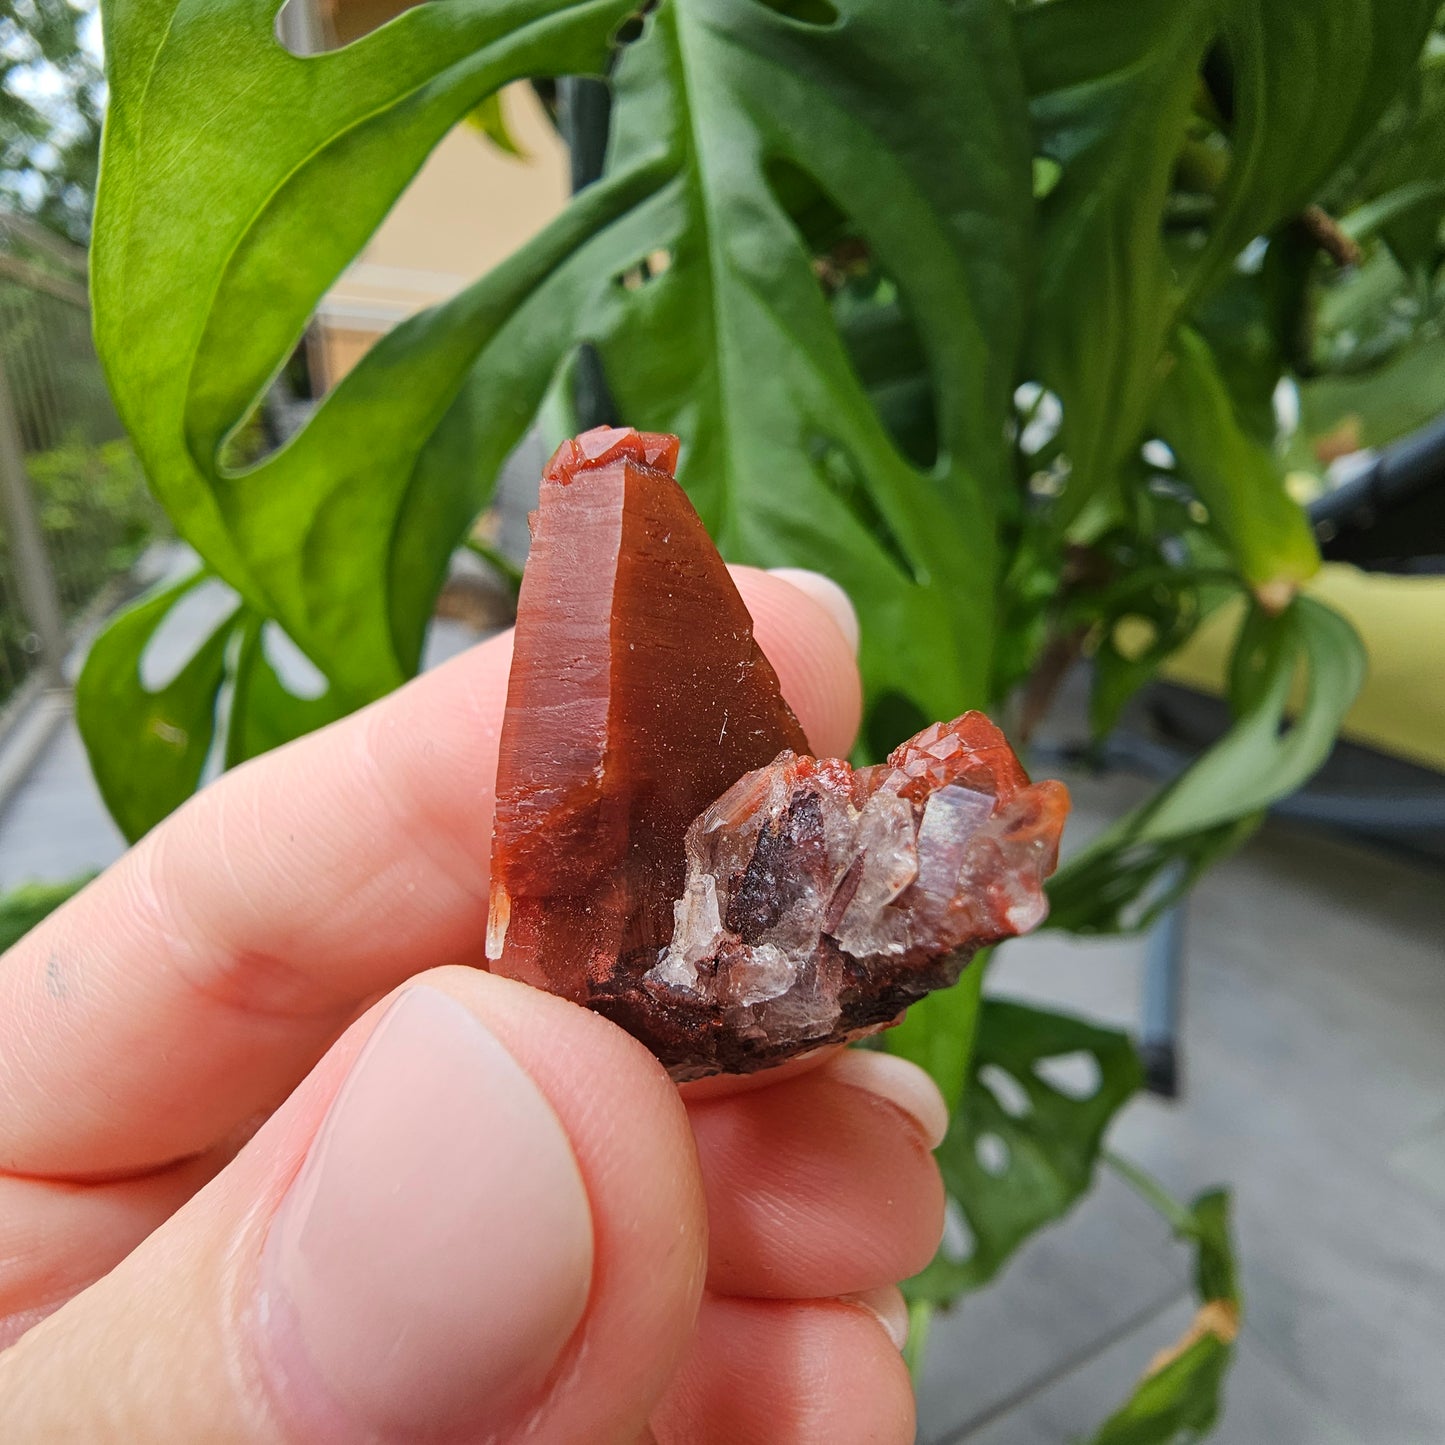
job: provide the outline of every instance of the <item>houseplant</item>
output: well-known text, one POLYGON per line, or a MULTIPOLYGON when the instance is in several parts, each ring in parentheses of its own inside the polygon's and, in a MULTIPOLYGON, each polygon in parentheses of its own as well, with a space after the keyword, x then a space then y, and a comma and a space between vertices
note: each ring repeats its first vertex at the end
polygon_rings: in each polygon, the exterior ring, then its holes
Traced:
MULTIPOLYGON (((1332 362, 1315 313, 1363 242, 1395 268, 1388 282, 1434 316, 1442 184, 1396 157, 1440 122, 1435 0, 1314 0, 1273 8, 1242 0, 666 0, 638 14, 635 0, 453 0, 420 6, 340 51, 297 58, 275 40, 275 0, 130 0, 105 12, 110 98, 93 266, 98 346, 154 490, 205 565, 119 617, 93 648, 76 699, 97 779, 122 830, 135 838, 197 788, 211 758, 229 766, 366 703, 412 674, 449 557, 488 498, 500 464, 541 413, 566 414, 580 356, 595 357, 622 419, 684 437, 681 477, 727 556, 824 570, 858 603, 869 710, 860 750, 876 754, 927 717, 978 704, 1026 723, 1074 652, 1094 654, 1094 727, 1106 732, 1127 700, 1223 598, 1246 600, 1229 684, 1236 723, 1194 767, 1069 860, 1053 886, 1053 925, 1087 932, 1141 927, 1321 763, 1363 672, 1350 626, 1298 590, 1319 563, 1306 518, 1286 492, 1272 394, 1332 362), (509 81, 607 75, 612 127, 602 175, 532 242, 472 288, 388 334, 281 450, 241 467, 229 448, 330 283, 357 251, 442 134, 509 81), (203 586, 229 588, 230 610, 176 675, 148 688, 140 662, 154 631, 203 586), (278 632, 308 656, 324 683, 300 697, 272 664, 278 632), (1293 724, 1284 726, 1296 673, 1306 679, 1293 724)), ((981 998, 979 965, 887 1039, 929 1067, 957 1108, 943 1169, 974 1239, 914 1282, 916 1345, 933 1308, 989 1281, 1021 1243, 1087 1189, 1109 1120, 1139 1083, 1129 1041, 1076 1019, 981 998), (1090 1052, 1101 1083, 1085 1100, 1055 1091, 1035 1071, 1041 1058, 1090 1052), (1029 1105, 1011 1113, 979 1078, 987 1066, 1013 1076, 1029 1105), (1004 1141, 1002 1168, 980 1162, 981 1135, 1004 1141)), ((1097 1438, 1165 1441, 1211 1423, 1238 1313, 1222 1196, 1166 1211, 1198 1251, 1204 1327, 1097 1438)))

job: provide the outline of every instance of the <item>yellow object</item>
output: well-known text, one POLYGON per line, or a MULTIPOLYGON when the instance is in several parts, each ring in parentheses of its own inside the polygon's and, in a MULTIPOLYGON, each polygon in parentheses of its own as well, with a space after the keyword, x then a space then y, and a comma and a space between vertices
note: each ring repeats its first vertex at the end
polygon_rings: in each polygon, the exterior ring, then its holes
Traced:
MULTIPOLYGON (((1445 772, 1445 577, 1398 577, 1367 573, 1343 564, 1329 564, 1304 586, 1305 592, 1346 616, 1363 636, 1369 662, 1368 680, 1345 719, 1342 732, 1351 740, 1421 765, 1445 772)), ((1219 609, 1163 670, 1167 679, 1209 694, 1220 694, 1243 602, 1219 609)))

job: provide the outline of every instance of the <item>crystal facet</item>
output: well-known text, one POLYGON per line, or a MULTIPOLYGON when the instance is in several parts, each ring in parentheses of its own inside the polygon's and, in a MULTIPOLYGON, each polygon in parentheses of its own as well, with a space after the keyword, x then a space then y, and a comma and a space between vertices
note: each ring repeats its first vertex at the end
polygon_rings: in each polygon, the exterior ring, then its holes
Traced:
POLYGON ((548 465, 518 612, 516 645, 500 753, 487 954, 493 968, 597 1008, 647 1043, 678 1079, 754 1069, 894 1023, 910 1002, 952 982, 977 949, 1037 925, 1046 911, 1043 882, 1053 868, 1069 798, 1059 782, 1031 784, 1000 731, 978 712, 930 726, 873 768, 813 758, 754 638, 746 609, 702 525, 673 477, 677 439, 603 427, 564 444, 548 465))

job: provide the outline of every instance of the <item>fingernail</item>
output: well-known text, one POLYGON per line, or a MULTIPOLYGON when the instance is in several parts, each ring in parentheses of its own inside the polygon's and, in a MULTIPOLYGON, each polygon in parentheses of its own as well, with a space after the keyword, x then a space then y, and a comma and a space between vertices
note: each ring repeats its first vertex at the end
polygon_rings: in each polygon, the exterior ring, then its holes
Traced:
POLYGON ((950 1123, 947 1105, 936 1084, 924 1070, 909 1060, 883 1052, 855 1048, 845 1050, 826 1066, 836 1078, 885 1100, 909 1116, 924 1138, 929 1149, 935 1149, 942 1143, 950 1123))
POLYGON ((900 1353, 906 1346, 909 1333, 909 1315, 907 1303, 901 1291, 895 1286, 884 1286, 846 1297, 848 1302, 857 1304, 866 1309, 877 1318, 900 1353))
POLYGON ((271 1227, 261 1262, 263 1348, 284 1404, 315 1439, 411 1440, 478 1430, 506 1421, 543 1383, 584 1313, 592 1271, 592 1227, 587 1197, 568 1138, 546 1099, 504 1046, 461 1003, 419 984, 404 991, 380 1021, 353 1066, 271 1227))
POLYGON ((847 593, 832 579, 816 571, 794 568, 770 568, 771 575, 779 577, 806 593, 826 610, 839 628, 854 654, 859 650, 860 628, 856 611, 847 593))

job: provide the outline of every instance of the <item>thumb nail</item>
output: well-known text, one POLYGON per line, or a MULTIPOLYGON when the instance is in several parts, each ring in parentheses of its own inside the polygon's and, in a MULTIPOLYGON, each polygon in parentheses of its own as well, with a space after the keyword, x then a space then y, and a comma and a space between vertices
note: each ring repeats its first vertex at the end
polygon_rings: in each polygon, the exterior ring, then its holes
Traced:
POLYGON ((544 1096, 504 1046, 463 1006, 435 989, 412 985, 389 1008, 357 1058, 273 1223, 262 1259, 262 1347, 286 1407, 314 1438, 408 1440, 481 1429, 505 1420, 541 1387, 583 1314, 591 1281, 592 1231, 588 1200, 568 1138, 544 1096))
POLYGON ((860 640, 860 628, 857 615, 849 596, 839 584, 823 574, 810 570, 794 568, 770 568, 771 575, 779 577, 803 591, 826 610, 839 628, 853 652, 857 653, 860 640))

